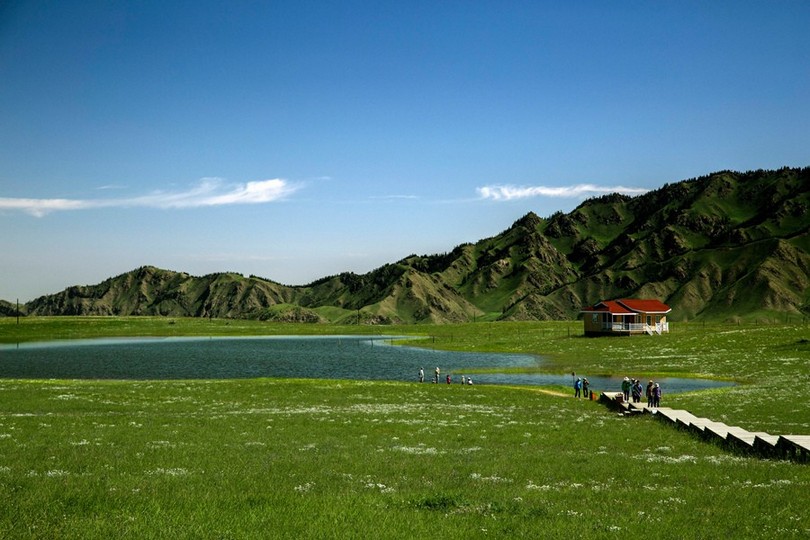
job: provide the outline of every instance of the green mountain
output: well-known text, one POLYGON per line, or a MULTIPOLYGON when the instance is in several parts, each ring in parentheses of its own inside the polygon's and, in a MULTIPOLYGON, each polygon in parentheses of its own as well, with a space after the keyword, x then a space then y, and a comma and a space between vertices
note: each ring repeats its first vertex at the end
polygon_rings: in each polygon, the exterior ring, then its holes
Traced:
MULTIPOLYGON (((18 314, 16 303, 14 304, 0 299, 0 316, 16 317, 18 314)), ((24 305, 19 307, 20 314, 22 314, 24 305)))
POLYGON ((623 297, 658 298, 673 306, 672 320, 782 318, 789 314, 810 314, 810 168, 784 168, 776 171, 722 172, 672 184, 637 197, 614 194, 587 200, 570 213, 556 213, 545 220, 530 212, 500 234, 473 244, 462 244, 446 254, 412 255, 364 274, 344 273, 295 288, 254 276, 221 273, 200 277, 145 266, 93 286, 73 286, 57 294, 44 296, 24 305, 28 315, 151 315, 246 318, 287 321, 356 323, 379 324, 422 322, 444 323, 477 320, 521 320, 574 318, 582 307, 604 299, 623 297))

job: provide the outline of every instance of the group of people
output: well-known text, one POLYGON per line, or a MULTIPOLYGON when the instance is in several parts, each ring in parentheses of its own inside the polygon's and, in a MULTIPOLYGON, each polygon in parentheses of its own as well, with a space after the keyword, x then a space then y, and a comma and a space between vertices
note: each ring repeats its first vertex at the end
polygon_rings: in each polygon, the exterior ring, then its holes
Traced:
POLYGON ((574 382, 574 389, 576 398, 580 398, 584 397, 586 399, 590 398, 590 390, 589 388, 590 384, 587 378, 578 377, 574 382))
POLYGON ((644 392, 647 399, 647 407, 659 407, 662 391, 660 384, 650 380, 646 386, 646 392, 639 379, 633 379, 625 377, 622 383, 622 390, 625 401, 629 401, 632 394, 633 403, 637 403, 641 402, 642 392, 644 392))
MULTIPOLYGON (((439 367, 436 367, 434 371, 433 383, 438 384, 440 379, 440 375, 441 371, 439 367)), ((460 378, 460 384, 474 385, 473 384, 472 378, 461 375, 460 378)), ((418 374, 418 379, 421 384, 425 381, 424 369, 420 367, 418 374)), ((446 378, 446 383, 451 385, 451 375, 447 373, 446 378)))
MULTIPOLYGON (((646 392, 640 380, 624 377, 621 387, 625 401, 630 401, 631 397, 634 403, 641 402, 642 392, 646 392)), ((659 407, 662 393, 661 386, 650 379, 646 387, 647 407, 659 407)), ((591 397, 590 383, 586 377, 576 377, 574 381, 574 397, 587 399, 591 397)), ((472 378, 460 375, 460 384, 465 385, 473 385, 472 378)), ((441 371, 437 366, 434 371, 433 383, 438 384, 440 379, 441 371)), ((425 376, 424 369, 420 367, 418 374, 418 379, 420 383, 425 382, 425 376)), ((451 375, 447 374, 445 379, 447 384, 452 384, 451 375)))
MULTIPOLYGON (((646 391, 639 379, 632 379, 624 376, 621 386, 622 393, 625 401, 630 401, 631 397, 634 403, 641 402, 643 392, 646 397, 648 407, 659 407, 662 391, 660 384, 650 380, 646 387, 646 391)), ((574 389, 574 397, 579 398, 587 398, 591 397, 590 383, 587 378, 581 377, 575 377, 573 385, 574 389)))

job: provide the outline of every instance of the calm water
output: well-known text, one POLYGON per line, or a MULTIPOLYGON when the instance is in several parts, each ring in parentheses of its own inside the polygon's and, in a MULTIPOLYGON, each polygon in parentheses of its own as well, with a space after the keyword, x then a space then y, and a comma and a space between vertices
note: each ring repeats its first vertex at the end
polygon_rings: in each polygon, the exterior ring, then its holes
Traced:
MULTIPOLYGON (((466 369, 538 366, 543 360, 527 355, 450 352, 390 345, 390 338, 344 336, 306 337, 217 338, 142 338, 83 340, 0 346, 0 378, 129 379, 201 379, 269 377, 380 380, 416 380, 419 368, 423 366, 427 382, 432 379, 435 367, 441 367, 443 385, 445 374, 451 373, 455 383, 466 369)), ((571 384, 571 375, 493 373, 472 375, 475 384, 507 384, 532 385, 571 384)), ((667 393, 673 393, 729 385, 715 381, 671 378, 659 380, 667 393)), ((595 390, 618 390, 621 380, 587 376, 595 390)))

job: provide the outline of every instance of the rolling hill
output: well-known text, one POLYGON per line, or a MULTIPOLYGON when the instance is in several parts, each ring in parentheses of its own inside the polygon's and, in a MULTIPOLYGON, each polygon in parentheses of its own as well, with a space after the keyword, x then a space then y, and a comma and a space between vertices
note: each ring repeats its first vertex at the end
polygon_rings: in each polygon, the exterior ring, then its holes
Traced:
MULTIPOLYGON (((673 306, 672 320, 703 320, 781 319, 790 314, 810 314, 810 168, 785 168, 774 171, 722 172, 667 185, 635 198, 616 194, 586 200, 569 214, 559 212, 545 219, 529 212, 500 234, 435 255, 412 255, 362 275, 347 273, 326 277, 304 286, 288 286, 255 276, 221 273, 201 277, 145 266, 91 286, 74 286, 36 299, 23 306, 26 315, 149 315, 241 318, 304 322, 383 324, 421 322, 443 323, 479 320, 521 320, 575 318, 582 307, 610 297, 655 297, 673 306)), ((0 314, 12 315, 15 307, 6 303, 0 314)))

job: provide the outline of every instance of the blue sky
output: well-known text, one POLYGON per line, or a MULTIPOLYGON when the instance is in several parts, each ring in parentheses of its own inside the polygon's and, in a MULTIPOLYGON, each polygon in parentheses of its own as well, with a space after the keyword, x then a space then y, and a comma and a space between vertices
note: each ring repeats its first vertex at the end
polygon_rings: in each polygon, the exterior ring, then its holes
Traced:
POLYGON ((413 253, 432 254, 497 234, 530 210, 545 217, 558 210, 569 211, 587 198, 616 190, 634 195, 670 183, 724 169, 742 170, 810 165, 810 2, 541 2, 402 2, 10 1, 0 7, 0 299, 25 301, 77 284, 91 284, 146 264, 197 274, 235 270, 298 286, 345 270, 363 273, 413 253))

